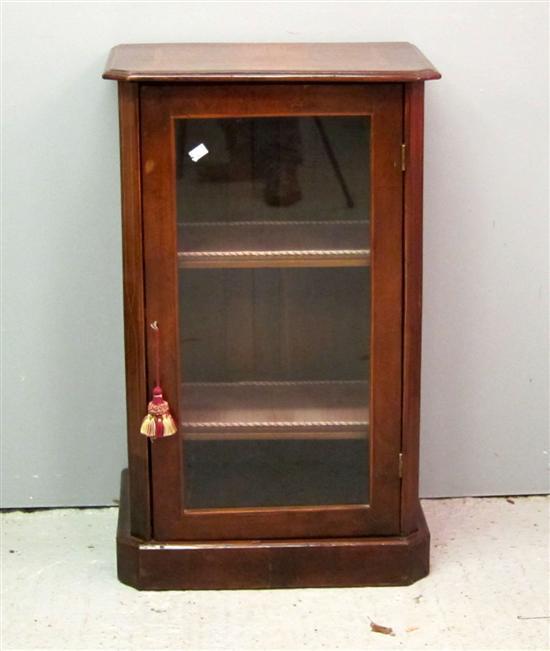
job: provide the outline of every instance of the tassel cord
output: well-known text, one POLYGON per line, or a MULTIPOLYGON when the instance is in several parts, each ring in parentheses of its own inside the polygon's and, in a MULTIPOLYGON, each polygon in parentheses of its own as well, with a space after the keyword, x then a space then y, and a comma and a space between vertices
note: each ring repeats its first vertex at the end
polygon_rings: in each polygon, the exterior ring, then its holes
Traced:
POLYGON ((154 359, 155 367, 155 386, 160 386, 160 343, 159 338, 160 334, 158 325, 155 321, 153 326, 154 334, 154 353, 155 361, 154 359))

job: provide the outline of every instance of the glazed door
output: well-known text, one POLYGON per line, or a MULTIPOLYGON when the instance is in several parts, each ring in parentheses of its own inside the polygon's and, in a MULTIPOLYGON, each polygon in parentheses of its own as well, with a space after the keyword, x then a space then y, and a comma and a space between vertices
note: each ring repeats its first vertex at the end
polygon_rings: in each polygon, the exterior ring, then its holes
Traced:
MULTIPOLYGON (((142 178, 147 322, 158 322, 160 330, 160 380, 179 426, 177 435, 151 442, 154 536, 164 540, 332 537, 395 534, 399 532, 402 314, 402 87, 398 84, 293 84, 236 84, 144 85, 141 90, 142 178)), ((152 331, 148 334, 148 369, 154 369, 152 331)))

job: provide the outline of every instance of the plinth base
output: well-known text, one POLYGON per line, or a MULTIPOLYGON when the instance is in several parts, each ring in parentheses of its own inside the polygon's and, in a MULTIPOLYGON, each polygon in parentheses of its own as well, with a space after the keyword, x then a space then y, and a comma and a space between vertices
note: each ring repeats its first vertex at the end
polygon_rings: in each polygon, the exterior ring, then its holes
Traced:
POLYGON ((229 589, 378 586, 408 585, 426 576, 429 570, 429 532, 421 508, 418 512, 418 529, 404 538, 397 536, 365 538, 213 541, 196 542, 174 541, 143 541, 130 534, 127 472, 122 475, 121 497, 117 537, 117 557, 118 577, 120 581, 141 590, 229 589))

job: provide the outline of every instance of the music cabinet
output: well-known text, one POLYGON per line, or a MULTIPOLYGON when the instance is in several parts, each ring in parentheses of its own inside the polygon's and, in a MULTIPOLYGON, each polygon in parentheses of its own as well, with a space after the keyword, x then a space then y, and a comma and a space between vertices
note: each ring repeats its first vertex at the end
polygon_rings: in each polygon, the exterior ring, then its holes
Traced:
POLYGON ((390 585, 411 583, 429 573, 429 534, 418 498, 418 454, 420 382, 423 102, 424 82, 441 76, 414 46, 406 43, 334 44, 201 44, 119 45, 112 50, 103 78, 118 80, 121 154, 125 330, 129 468, 123 473, 117 547, 119 579, 140 589, 235 588, 390 585), (149 398, 159 382, 178 431, 155 429, 151 438, 140 433, 149 398))

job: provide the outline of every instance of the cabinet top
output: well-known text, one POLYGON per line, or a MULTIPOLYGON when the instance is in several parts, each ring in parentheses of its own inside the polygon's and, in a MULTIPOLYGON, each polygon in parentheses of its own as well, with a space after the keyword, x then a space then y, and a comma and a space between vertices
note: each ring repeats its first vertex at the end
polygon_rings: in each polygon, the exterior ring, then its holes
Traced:
POLYGON ((380 43, 199 43, 177 44, 124 44, 115 46, 110 52, 103 78, 121 81, 150 82, 219 81, 329 81, 406 82, 438 79, 441 75, 414 45, 404 42, 380 43))

